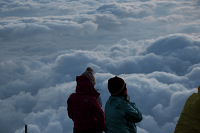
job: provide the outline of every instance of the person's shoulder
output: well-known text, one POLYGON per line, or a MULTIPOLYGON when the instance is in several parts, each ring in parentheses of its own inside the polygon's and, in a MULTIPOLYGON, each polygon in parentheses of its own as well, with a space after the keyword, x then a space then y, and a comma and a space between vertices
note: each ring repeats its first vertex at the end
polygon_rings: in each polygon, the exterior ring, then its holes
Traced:
POLYGON ((118 103, 123 102, 123 99, 119 98, 120 97, 110 96, 108 100, 114 103, 118 103))
POLYGON ((76 95, 76 93, 73 93, 69 96, 72 97, 76 95))
POLYGON ((124 107, 128 106, 128 102, 124 101, 122 98, 118 97, 111 97, 110 99, 112 103, 117 107, 115 108, 121 109, 126 108, 124 107))
POLYGON ((188 98, 192 99, 196 99, 200 98, 200 93, 194 93, 192 94, 187 98, 190 99, 188 98))
POLYGON ((119 104, 122 109, 125 109, 130 106, 131 107, 128 102, 124 101, 125 100, 121 100, 120 99, 119 104))
POLYGON ((199 104, 200 100, 200 92, 199 92, 197 93, 196 94, 196 102, 197 100, 199 104))
POLYGON ((72 93, 72 95, 71 93, 68 99, 73 99, 76 95, 76 93, 72 93))

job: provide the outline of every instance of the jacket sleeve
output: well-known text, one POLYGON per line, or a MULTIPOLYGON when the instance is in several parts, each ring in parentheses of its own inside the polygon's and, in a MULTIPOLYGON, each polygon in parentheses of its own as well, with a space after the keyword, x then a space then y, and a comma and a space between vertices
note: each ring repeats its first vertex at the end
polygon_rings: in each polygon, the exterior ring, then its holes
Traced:
POLYGON ((70 117, 73 121, 73 116, 72 107, 72 103, 73 95, 70 95, 70 96, 67 101, 67 107, 69 119, 70 117))
POLYGON ((104 131, 106 124, 105 119, 105 115, 101 107, 97 98, 94 98, 93 102, 92 103, 92 109, 93 117, 95 117, 97 123, 98 131, 104 131))
POLYGON ((135 103, 130 103, 132 102, 128 103, 126 107, 124 108, 125 110, 125 119, 130 122, 132 123, 136 123, 141 121, 143 119, 142 114, 136 106, 135 103))

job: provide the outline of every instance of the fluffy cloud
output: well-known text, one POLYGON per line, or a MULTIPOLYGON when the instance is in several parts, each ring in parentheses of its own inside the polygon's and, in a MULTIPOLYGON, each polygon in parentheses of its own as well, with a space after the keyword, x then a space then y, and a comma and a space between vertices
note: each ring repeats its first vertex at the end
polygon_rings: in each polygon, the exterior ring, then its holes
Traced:
POLYGON ((54 21, 52 20, 48 22, 45 20, 29 19, 21 19, 23 20, 18 20, 18 21, 14 23, 11 21, 5 21, 5 23, 4 25, 0 27, 0 37, 2 41, 7 41, 10 39, 18 39, 19 37, 22 39, 32 36, 45 36, 45 34, 48 35, 48 32, 61 32, 59 33, 63 36, 73 36, 75 35, 82 36, 86 34, 90 34, 95 32, 97 29, 98 25, 93 23, 89 21, 87 21, 81 24, 75 22, 69 21, 54 21))
POLYGON ((98 25, 98 29, 102 29, 112 31, 114 31, 120 28, 121 24, 121 22, 117 19, 116 18, 113 14, 107 14, 103 15, 97 15, 96 18, 95 23, 99 24, 98 25))
POLYGON ((200 1, 198 0, 197 1, 197 5, 200 5, 200 1))
MULTIPOLYGON (((36 133, 41 133, 41 132, 38 126, 36 125, 29 124, 28 129, 29 132, 36 133)), ((22 129, 18 129, 15 133, 23 133, 25 129, 23 127, 22 129)))
POLYGON ((145 127, 149 132, 162 133, 166 133, 166 131, 170 132, 174 132, 175 126, 175 124, 173 123, 167 123, 161 127, 158 127, 158 123, 157 123, 153 117, 148 115, 149 116, 144 116, 144 118, 142 122, 141 121, 141 126, 145 127), (152 129, 154 128, 152 127, 157 127, 157 128, 152 129))
POLYGON ((168 2, 160 1, 136 1, 132 2, 128 1, 114 2, 109 0, 107 1, 66 1, 62 0, 56 1, 48 1, 50 0, 42 1, 35 0, 29 1, 24 1, 20 0, 16 1, 11 0, 1 2, 1 8, 0 13, 3 18, 0 22, 0 41, 6 45, 10 46, 9 48, 14 51, 18 50, 27 55, 32 51, 38 54, 50 54, 46 51, 53 52, 57 52, 61 50, 70 48, 81 49, 95 48, 99 44, 111 45, 117 43, 120 39, 125 38, 135 41, 150 39, 155 39, 161 36, 165 36, 169 34, 182 33, 192 34, 198 35, 199 31, 198 18, 199 10, 194 7, 194 1, 183 2, 179 1, 166 1, 168 2), (190 12, 186 11, 188 12, 179 11, 181 7, 190 8, 190 12), (59 47, 55 46, 59 43, 59 47))
POLYGON ((103 5, 96 10, 103 13, 113 14, 119 17, 131 17, 138 18, 142 17, 147 16, 152 13, 152 10, 155 5, 150 4, 148 5, 146 4, 142 5, 144 4, 138 5, 140 4, 135 4, 131 5, 130 3, 126 5, 118 4, 119 3, 115 3, 111 4, 107 4, 103 5))
MULTIPOLYGON (((178 34, 176 35, 171 35, 152 40, 141 41, 135 42, 124 39, 110 47, 101 45, 92 50, 68 50, 60 52, 47 56, 38 56, 34 58, 22 57, 15 57, 7 61, 1 61, 1 86, 0 105, 3 109, 1 112, 2 123, 6 125, 14 125, 12 129, 13 132, 19 133, 23 132, 24 125, 28 123, 29 131, 45 133, 54 129, 58 132, 72 132, 73 122, 68 117, 66 107, 66 101, 70 94, 74 92, 76 86, 75 77, 83 73, 86 67, 91 66, 96 72, 95 76, 97 81, 96 87, 100 90, 104 108, 106 101, 109 97, 109 93, 107 89, 107 80, 115 75, 122 77, 126 81, 129 93, 131 97, 131 101, 136 102, 136 104, 144 115, 144 120, 138 124, 138 132, 142 133, 161 132, 173 132, 183 106, 188 96, 197 91, 199 80, 197 75, 199 74, 199 65, 198 61, 194 61, 197 56, 191 56, 186 59, 183 58, 182 51, 189 47, 191 50, 198 51, 199 43, 199 39, 192 36, 178 34), (145 123, 151 123, 151 126, 149 126, 145 123), (17 119, 18 123, 14 123, 17 119), (159 52, 157 47, 160 47, 159 52)), ((2 126, 3 132, 12 131, 5 126, 2 126)))
POLYGON ((37 17, 42 16, 55 15, 59 14, 62 15, 73 14, 77 12, 77 10, 73 7, 68 4, 66 3, 68 2, 60 1, 20 1, 22 0, 17 1, 13 1, 11 0, 10 2, 6 1, 1 3, 2 7, 0 11, 3 15, 4 16, 9 16, 30 17, 37 17))
POLYGON ((162 53, 163 54, 168 55, 168 53, 171 53, 175 51, 175 52, 180 49, 183 49, 187 47, 194 46, 196 44, 197 46, 200 45, 198 40, 196 41, 195 39, 193 42, 193 38, 191 36, 183 35, 172 35, 162 38, 160 38, 156 41, 147 47, 145 51, 148 53, 153 53, 158 54, 158 55, 162 53))
POLYGON ((68 117, 66 108, 69 95, 75 91, 76 85, 75 78, 83 73, 88 65, 94 69, 97 82, 96 87, 101 94, 104 109, 106 101, 110 95, 107 89, 107 80, 116 75, 120 76, 126 81, 129 93, 131 97, 131 101, 135 102, 143 114, 144 119, 137 125, 138 129, 138 133, 166 133, 173 132, 181 111, 186 100, 192 93, 196 92, 199 85, 200 63, 200 56, 199 15, 198 0, 190 1, 162 1, 142 0, 132 1, 126 0, 120 1, 106 0, 99 0, 95 1, 89 0, 14 0, 2 0, 0 4, 0 85, 0 132, 11 132, 20 133, 24 132, 24 125, 28 124, 28 132, 37 133, 72 133, 73 123, 68 117))

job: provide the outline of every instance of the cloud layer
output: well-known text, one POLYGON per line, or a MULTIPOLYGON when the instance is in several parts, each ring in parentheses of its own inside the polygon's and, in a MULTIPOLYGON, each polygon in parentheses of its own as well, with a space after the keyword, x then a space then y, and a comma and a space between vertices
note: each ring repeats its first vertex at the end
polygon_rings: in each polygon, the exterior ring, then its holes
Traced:
POLYGON ((113 0, 99 0, 95 1, 87 0, 15 0, 3 0, 0 3, 0 89, 0 132, 7 133, 7 132, 24 133, 24 125, 28 124, 28 132, 33 133, 72 133, 73 125, 72 120, 68 118, 66 106, 66 102, 70 94, 74 92, 76 86, 75 77, 82 74, 89 65, 94 69, 97 82, 96 86, 101 94, 104 109, 106 101, 110 95, 107 89, 107 80, 116 75, 122 77, 127 83, 128 92, 131 97, 131 101, 136 103, 143 114, 143 120, 137 124, 138 129, 138 133, 166 133, 173 132, 181 111, 186 100, 192 93, 196 92, 200 81, 199 77, 200 71, 200 52, 199 1, 169 1, 147 0, 137 0, 133 1, 125 0, 121 1, 113 0))
POLYGON ((68 117, 66 110, 66 101, 70 94, 74 92, 76 86, 75 77, 83 73, 86 67, 91 66, 96 72, 95 76, 97 80, 97 87, 99 87, 104 107, 109 95, 107 88, 107 80, 113 76, 117 75, 125 79, 131 99, 131 101, 135 102, 140 109, 144 116, 144 120, 138 124, 139 132, 158 133, 173 132, 174 129, 185 101, 189 95, 197 91, 199 83, 200 66, 197 60, 199 51, 200 39, 183 34, 176 34, 163 37, 153 40, 134 42, 123 39, 118 43, 110 47, 101 45, 92 50, 67 50, 46 56, 41 56, 32 58, 24 57, 13 57, 12 59, 1 62, 1 93, 0 97, 1 115, 1 122, 7 125, 14 125, 12 129, 1 126, 4 132, 10 131, 18 133, 23 132, 23 126, 28 123, 30 132, 48 133, 54 130, 61 132, 72 132, 73 123, 68 117), (183 57, 183 50, 186 55, 192 52, 195 56, 183 57), (160 52, 157 49, 161 44, 160 52), (182 44, 178 45, 180 41, 182 44), (175 44, 179 46, 174 47, 175 44), (184 49, 191 49, 192 51, 184 49), (164 41, 166 43, 160 43, 164 41))
POLYGON ((47 55, 51 52, 57 52, 64 49, 90 49, 95 47, 100 44, 112 46, 114 44, 118 42, 123 38, 130 40, 136 41, 150 39, 155 39, 161 36, 177 33, 183 33, 191 35, 199 36, 200 27, 199 26, 199 14, 198 1, 160 1, 154 0, 150 1, 138 1, 140 0, 131 1, 127 0, 121 1, 106 0, 106 1, 89 1, 76 0, 78 1, 50 0, 41 1, 37 0, 16 0, 18 1, 10 0, 3 0, 0 4, 0 13, 1 17, 0 26, 0 32, 1 52, 6 50, 17 51, 26 55, 47 55), (5 47, 9 44, 9 48, 5 47))

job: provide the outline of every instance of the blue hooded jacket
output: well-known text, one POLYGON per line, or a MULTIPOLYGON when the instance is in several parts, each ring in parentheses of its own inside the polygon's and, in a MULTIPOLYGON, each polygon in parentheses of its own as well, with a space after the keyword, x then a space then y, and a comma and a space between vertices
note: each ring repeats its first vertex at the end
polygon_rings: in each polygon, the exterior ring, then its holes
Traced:
POLYGON ((123 100, 124 98, 125 97, 120 97, 110 96, 107 102, 106 101, 105 112, 106 125, 107 133, 135 133, 137 132, 137 128, 135 124, 135 123, 140 122, 143 118, 142 119, 142 114, 136 106, 136 104, 131 102, 129 103, 123 100))

